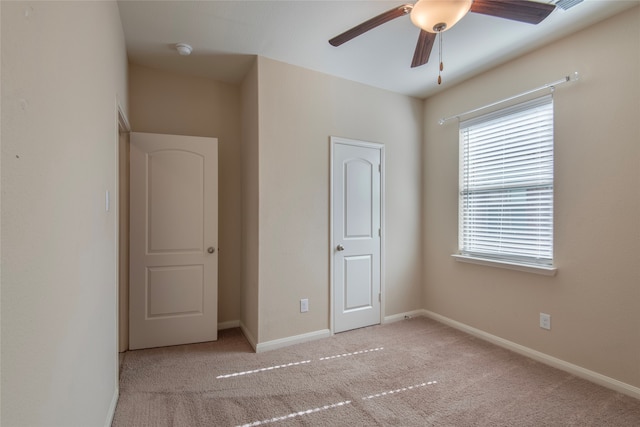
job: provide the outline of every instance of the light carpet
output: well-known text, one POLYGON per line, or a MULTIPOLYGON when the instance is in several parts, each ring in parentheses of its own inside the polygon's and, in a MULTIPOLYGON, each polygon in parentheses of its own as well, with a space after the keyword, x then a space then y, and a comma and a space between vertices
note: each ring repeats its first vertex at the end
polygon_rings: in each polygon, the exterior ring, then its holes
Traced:
POLYGON ((640 426, 640 401, 589 382, 491 344, 427 318, 418 318, 346 332, 332 337, 258 354, 254 354, 239 329, 221 331, 217 342, 126 352, 123 364, 120 385, 120 397, 112 426, 233 426, 256 425, 301 426, 640 426))

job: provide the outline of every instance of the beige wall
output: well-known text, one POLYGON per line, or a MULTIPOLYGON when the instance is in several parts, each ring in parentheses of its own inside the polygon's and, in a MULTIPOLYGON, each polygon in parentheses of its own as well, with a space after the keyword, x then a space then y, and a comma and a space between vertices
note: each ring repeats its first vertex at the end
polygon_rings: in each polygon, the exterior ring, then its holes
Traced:
POLYGON ((117 197, 116 177, 118 131, 117 127, 116 98, 127 109, 126 56, 117 3, 111 2, 3 2, 1 6, 2 52, 2 177, 2 209, 1 398, 2 426, 106 426, 117 395, 117 308, 116 239, 117 197), (105 191, 111 194, 111 210, 105 211, 105 191))
POLYGON ((219 138, 219 268, 218 280, 219 294, 218 322, 237 321, 240 317, 241 253, 242 222, 241 217, 241 159, 240 86, 222 83, 206 78, 187 76, 130 64, 129 73, 130 120, 132 131, 154 133, 210 137, 219 138))
POLYGON ((240 320, 243 331, 254 347, 256 346, 258 337, 259 262, 258 253, 259 248, 258 244, 259 216, 258 210, 259 190, 259 158, 258 135, 259 129, 258 106, 258 70, 256 61, 244 80, 241 87, 242 99, 242 239, 242 277, 241 310, 240 320))
POLYGON ((637 387, 640 381, 640 192, 640 8, 636 8, 506 64, 428 99, 425 103, 424 199, 424 307, 433 312, 508 340, 637 387), (438 126, 438 118, 462 112, 555 80, 574 71, 582 74, 580 82, 559 87, 555 93, 555 263, 558 268, 557 276, 551 277, 455 262, 450 256, 457 249, 457 216, 458 146, 457 123, 438 126), (552 314, 552 331, 546 331, 538 327, 539 312, 552 314))
POLYGON ((331 135, 383 143, 386 154, 386 262, 385 266, 386 300, 384 311, 387 316, 420 308, 421 292, 420 264, 421 260, 421 133, 422 101, 260 57, 258 61, 259 171, 259 343, 329 329, 329 186, 330 150, 329 139, 331 135), (309 313, 299 313, 300 298, 309 298, 309 313))

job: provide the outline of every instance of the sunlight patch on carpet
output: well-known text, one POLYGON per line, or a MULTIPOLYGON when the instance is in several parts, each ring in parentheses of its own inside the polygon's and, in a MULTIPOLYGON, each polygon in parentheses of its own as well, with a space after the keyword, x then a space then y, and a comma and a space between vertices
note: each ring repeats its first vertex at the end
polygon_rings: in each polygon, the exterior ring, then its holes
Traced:
MULTIPOLYGON (((258 426, 282 421, 327 410, 332 409, 351 404, 352 401, 348 400, 337 403, 306 410, 291 413, 287 415, 275 417, 259 421, 255 421, 237 426, 238 427, 245 427, 258 426)), ((438 384, 436 380, 414 385, 400 388, 370 395, 362 398, 362 400, 369 400, 418 389, 430 385, 438 384)))
POLYGON ((345 353, 337 355, 322 357, 319 359, 320 361, 327 360, 336 359, 338 358, 351 356, 373 352, 380 351, 384 349, 384 347, 380 347, 376 348, 364 350, 349 353, 345 353))
POLYGON ((419 384, 415 385, 392 390, 379 393, 362 398, 362 400, 368 400, 389 395, 391 395, 412 390, 430 385, 437 384, 437 381, 430 381, 419 384))
POLYGON ((295 362, 263 368, 252 370, 233 373, 230 374, 220 375, 215 378, 219 379, 230 378, 235 377, 252 374, 264 372, 290 367, 311 363, 311 360, 304 360, 306 361, 295 362))
POLYGON ((244 424, 237 427, 245 427, 256 426, 283 421, 294 418, 315 413, 327 410, 336 408, 347 405, 351 403, 351 401, 345 401, 333 404, 306 410, 292 413, 283 416, 277 417, 272 418, 260 421, 256 421, 251 423, 244 424))
MULTIPOLYGON (((217 376, 216 379, 221 379, 232 378, 246 375, 253 374, 275 370, 290 367, 307 364, 311 363, 311 360, 306 360, 304 361, 296 362, 268 367, 251 370, 232 373, 217 376)), ((331 360, 340 358, 370 353, 380 351, 384 349, 384 346, 375 348, 329 356, 319 358, 318 360, 321 361, 331 360)))

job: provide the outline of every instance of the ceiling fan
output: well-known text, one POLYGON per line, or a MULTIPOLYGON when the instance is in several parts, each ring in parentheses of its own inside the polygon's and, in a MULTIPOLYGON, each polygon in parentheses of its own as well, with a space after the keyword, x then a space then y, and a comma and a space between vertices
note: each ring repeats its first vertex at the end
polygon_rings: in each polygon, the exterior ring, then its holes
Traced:
MULTIPOLYGON (((396 18, 409 14, 413 24, 421 29, 412 61, 411 67, 417 67, 427 63, 437 35, 451 28, 469 12, 487 15, 533 24, 537 24, 541 22, 555 9, 555 5, 533 1, 521 0, 419 0, 414 4, 403 4, 374 17, 330 39, 329 43, 336 47, 368 31, 396 18)), ((444 66, 440 60, 440 72, 444 66)), ((439 76, 439 84, 441 80, 439 76)))

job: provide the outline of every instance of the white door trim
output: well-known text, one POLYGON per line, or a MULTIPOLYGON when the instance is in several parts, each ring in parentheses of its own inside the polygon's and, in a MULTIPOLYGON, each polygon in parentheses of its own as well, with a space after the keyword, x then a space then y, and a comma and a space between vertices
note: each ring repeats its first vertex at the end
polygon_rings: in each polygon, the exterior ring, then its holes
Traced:
POLYGON ((332 336, 335 332, 334 325, 334 250, 335 244, 333 234, 334 230, 333 211, 333 207, 334 193, 333 189, 334 151, 337 144, 371 148, 380 150, 380 175, 381 179, 380 192, 380 228, 381 232, 380 239, 380 291, 381 295, 380 314, 381 324, 385 316, 385 227, 385 148, 384 144, 346 138, 335 136, 330 136, 330 168, 329 175, 330 179, 329 188, 329 239, 330 243, 328 248, 329 252, 330 270, 329 274, 330 280, 329 286, 330 290, 329 307, 330 331, 332 336))
MULTIPOLYGON (((123 290, 120 278, 122 266, 120 260, 120 248, 122 243, 120 239, 121 230, 124 224, 129 222, 128 214, 124 219, 120 214, 120 196, 120 186, 123 179, 128 188, 129 183, 127 182, 126 177, 121 176, 121 166, 120 162, 121 148, 121 139, 123 133, 128 135, 131 131, 130 123, 120 101, 116 98, 116 113, 117 117, 116 138, 116 179, 114 195, 114 209, 116 220, 116 318, 116 337, 118 354, 122 351, 128 350, 128 345, 123 350, 120 344, 123 338, 121 328, 126 326, 128 336, 128 322, 123 325, 120 323, 122 314, 121 299, 123 290)), ((128 307, 125 306, 127 315, 128 319, 128 307)), ((126 289, 128 300, 128 286, 126 289)), ((129 165, 125 165, 127 169, 129 165)), ((126 243, 128 246, 128 238, 126 243)))
POLYGON ((115 239, 114 258, 115 263, 114 270, 115 304, 114 303, 115 319, 115 353, 114 358, 115 376, 114 380, 115 384, 113 397, 108 410, 105 426, 110 426, 113 420, 119 396, 119 384, 120 374, 119 364, 120 320, 119 288, 120 264, 120 242, 119 237, 120 233, 121 219, 119 213, 119 189, 120 181, 119 170, 120 164, 119 160, 120 154, 120 132, 130 132, 130 125, 124 109, 116 95, 115 106, 115 113, 116 117, 115 130, 115 175, 113 203, 111 208, 114 213, 114 235, 115 239))

